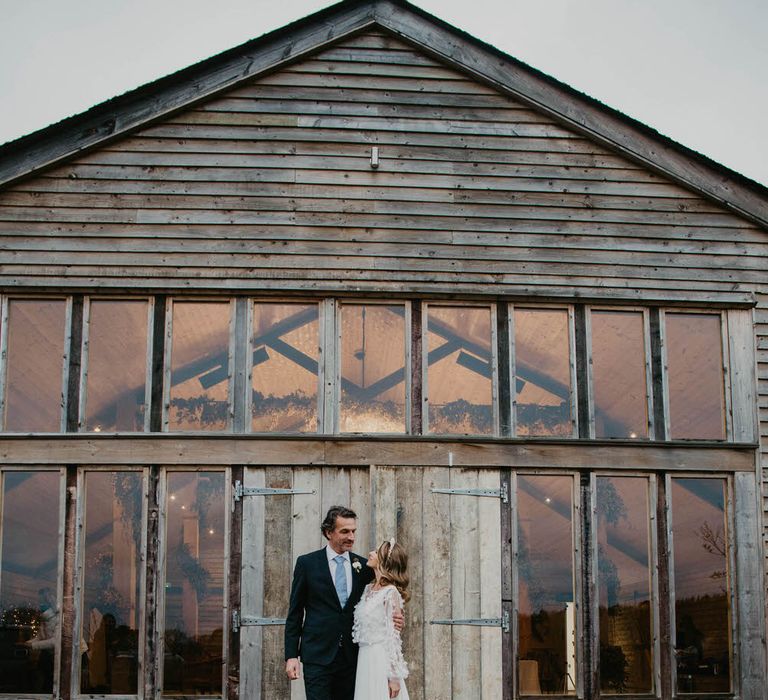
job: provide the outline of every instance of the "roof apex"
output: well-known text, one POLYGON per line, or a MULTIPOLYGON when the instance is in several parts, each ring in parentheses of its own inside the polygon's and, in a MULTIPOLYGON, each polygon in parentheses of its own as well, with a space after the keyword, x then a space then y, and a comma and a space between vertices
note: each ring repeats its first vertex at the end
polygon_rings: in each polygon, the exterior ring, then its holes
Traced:
POLYGON ((377 26, 479 80, 549 115, 555 120, 734 211, 768 229, 768 188, 662 135, 651 128, 554 79, 437 18, 405 0, 343 0, 338 3, 229 50, 99 104, 86 111, 0 146, 0 189, 81 152, 92 149, 267 72, 274 71, 348 35, 377 26))

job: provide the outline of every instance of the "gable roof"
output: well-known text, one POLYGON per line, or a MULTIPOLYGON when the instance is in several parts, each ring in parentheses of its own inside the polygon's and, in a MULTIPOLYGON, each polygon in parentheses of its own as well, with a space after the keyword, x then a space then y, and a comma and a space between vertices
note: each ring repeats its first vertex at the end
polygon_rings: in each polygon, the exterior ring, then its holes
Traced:
POLYGON ((80 114, 71 117, 0 147, 0 187, 7 186, 82 152, 104 144, 254 78, 279 69, 353 33, 375 27, 391 33, 440 60, 550 116, 570 128, 699 193, 768 229, 768 189, 724 166, 669 139, 649 127, 552 78, 431 15, 404 0, 345 0, 335 5, 199 63, 104 102, 80 114))

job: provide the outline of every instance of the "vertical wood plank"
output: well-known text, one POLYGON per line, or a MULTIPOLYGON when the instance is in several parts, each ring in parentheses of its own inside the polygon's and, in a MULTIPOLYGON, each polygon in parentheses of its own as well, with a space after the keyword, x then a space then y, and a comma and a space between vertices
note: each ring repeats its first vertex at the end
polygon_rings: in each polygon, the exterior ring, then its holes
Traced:
POLYGON ((574 332, 576 377, 577 437, 582 438, 589 438, 593 433, 594 418, 592 414, 591 388, 591 375, 589 327, 588 321, 589 311, 582 305, 577 305, 574 310, 574 332))
POLYGON ((373 538, 374 546, 378 544, 384 539, 388 539, 396 534, 397 530, 396 485, 396 469, 389 467, 372 466, 371 470, 372 476, 372 494, 374 515, 373 520, 373 538))
MULTIPOLYGON (((452 619, 476 618, 480 617, 480 554, 478 545, 480 536, 478 517, 479 507, 479 497, 469 496, 448 496, 451 501, 450 531, 451 535, 452 619)), ((472 626, 454 625, 452 629, 452 656, 453 700, 476 700, 482 696, 480 642, 480 628, 472 626)), ((478 488, 478 470, 452 468, 450 475, 450 488, 478 488)))
POLYGON ((660 320, 660 313, 657 308, 649 309, 650 349, 651 355, 650 359, 651 365, 651 388, 654 423, 654 432, 650 434, 652 439, 661 440, 666 440, 667 436, 664 406, 664 380, 662 350, 662 340, 660 320))
POLYGON ((360 554, 364 554, 372 549, 371 535, 372 531, 371 522, 371 495, 370 472, 369 468, 352 468, 349 472, 349 507, 358 514, 355 551, 360 554))
POLYGON ((500 302, 497 306, 496 319, 497 324, 496 335, 498 342, 498 386, 499 420, 500 436, 505 437, 515 436, 516 426, 516 386, 515 379, 514 338, 514 312, 512 305, 500 302))
POLYGON ((409 695, 412 700, 424 700, 423 677, 424 673, 423 658, 424 595, 423 577, 422 504, 422 477, 420 467, 400 468, 396 473, 397 515, 397 528, 396 539, 405 549, 409 558, 409 589, 411 597, 406 610, 407 622, 402 634, 404 656, 408 664, 410 673, 407 685, 409 695))
POLYGON ((167 302, 165 296, 160 295, 155 298, 152 310, 152 321, 150 329, 151 341, 150 375, 149 398, 149 430, 153 432, 160 432, 163 428, 164 374, 167 302))
POLYGON ((421 435, 423 423, 422 416, 423 389, 422 385, 423 381, 422 306, 421 300, 411 300, 410 306, 411 310, 410 323, 410 338, 411 356, 410 360, 411 410, 411 416, 409 432, 414 435, 421 435))
POLYGON ((755 372, 754 329, 751 309, 732 309, 727 312, 727 332, 729 347, 729 359, 731 390, 732 424, 732 439, 737 442, 754 442, 756 437, 755 390, 755 372))
POLYGON ((424 683, 424 697, 428 700, 436 700, 453 697, 451 668, 452 664, 451 627, 430 624, 431 620, 451 618, 452 609, 451 580, 450 496, 431 492, 431 488, 450 488, 450 473, 447 467, 424 468, 422 472, 423 512, 423 615, 424 619, 423 666, 425 670, 424 683))
POLYGON ((509 633, 502 635, 501 663, 502 669, 502 700, 512 700, 516 686, 515 661, 515 654, 518 647, 518 605, 516 593, 518 589, 517 538, 517 475, 506 469, 500 475, 502 487, 506 487, 508 495, 508 503, 500 503, 501 569, 501 587, 502 611, 509 615, 510 628, 509 633))
MULTIPOLYGON (((314 551, 325 545, 325 541, 320 530, 320 525, 325 513, 322 509, 322 470, 318 468, 295 468, 293 479, 294 488, 298 489, 315 490, 313 494, 297 494, 292 497, 291 558, 291 579, 296 560, 299 555, 314 551)), ((290 700, 305 700, 303 677, 303 670, 299 680, 290 683, 290 700)), ((290 579, 286 585, 290 587, 290 579)))
MULTIPOLYGON (((502 613, 501 594, 502 570, 500 504, 502 499, 485 497, 478 497, 478 535, 480 563, 480 618, 500 618, 502 613)), ((495 626, 480 629, 480 644, 482 695, 482 700, 502 700, 502 629, 495 626)), ((500 485, 500 472, 494 469, 481 469, 478 475, 478 488, 498 489, 500 485)))
MULTIPOLYGON (((264 500, 264 571, 263 616, 268 617, 285 618, 288 607, 288 588, 292 575, 293 564, 290 551, 280 534, 290 532, 292 517, 292 507, 290 495, 248 497, 252 499, 264 500)), ((289 694, 289 682, 284 671, 284 625, 271 625, 264 627, 262 638, 263 659, 262 666, 262 698, 285 697, 289 694)), ((291 488, 293 479, 291 467, 268 467, 266 471, 266 487, 271 488, 291 488)))
POLYGON ((63 405, 63 429, 67 432, 77 432, 79 421, 81 371, 82 367, 81 357, 82 353, 84 299, 82 295, 75 295, 68 304, 67 325, 67 341, 64 359, 65 366, 64 373, 64 382, 65 390, 63 405))
POLYGON ((322 518, 330 507, 337 505, 348 507, 350 502, 350 484, 349 469, 336 467, 326 467, 322 469, 322 518))
POLYGON ((145 603, 146 617, 144 654, 143 655, 146 671, 143 678, 144 684, 144 698, 154 698, 158 680, 158 657, 159 641, 158 630, 160 623, 162 593, 159 586, 160 578, 160 562, 161 554, 159 550, 160 520, 160 467, 152 466, 149 471, 145 503, 147 515, 147 549, 146 554, 145 603))
POLYGON ((232 349, 232 360, 229 370, 232 376, 231 389, 232 398, 230 403, 232 412, 232 419, 233 431, 237 433, 250 432, 250 384, 248 380, 250 373, 249 362, 253 362, 250 350, 250 313, 251 307, 248 299, 239 296, 235 301, 234 317, 231 327, 231 334, 230 345, 232 349))
MULTIPOLYGON (((264 497, 249 497, 242 500, 243 523, 242 527, 241 580, 241 616, 263 616, 265 536, 265 508, 264 497)), ((240 699, 261 698, 263 670, 263 627, 249 626, 240 629, 240 699)), ((248 487, 265 487, 266 470, 262 468, 245 468, 243 478, 243 486, 248 487)))
MULTIPOLYGON (((58 692, 64 700, 68 700, 72 697, 71 688, 72 681, 73 643, 75 616, 74 604, 75 598, 75 583, 74 578, 76 559, 77 510, 76 506, 77 482, 77 467, 68 465, 66 472, 66 497, 64 501, 64 542, 62 566, 63 574, 62 578, 61 617, 61 624, 59 653, 55 658, 54 678, 60 679, 58 692)), ((56 683, 54 679, 54 690, 56 683)))
POLYGON ((755 474, 744 472, 734 474, 734 498, 735 506, 734 521, 735 531, 736 585, 738 642, 740 647, 740 696, 744 698, 756 698, 765 697, 765 680, 768 676, 765 654, 765 591, 761 583, 763 579, 763 568, 761 564, 763 557, 759 518, 760 508, 760 495, 755 474))

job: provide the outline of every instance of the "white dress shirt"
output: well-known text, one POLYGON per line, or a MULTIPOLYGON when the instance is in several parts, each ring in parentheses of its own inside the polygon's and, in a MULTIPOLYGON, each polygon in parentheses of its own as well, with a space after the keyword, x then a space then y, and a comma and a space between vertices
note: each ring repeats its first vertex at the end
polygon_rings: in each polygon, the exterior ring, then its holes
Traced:
MULTIPOLYGON (((340 555, 332 549, 330 545, 326 545, 326 553, 328 560, 329 569, 332 581, 335 581, 337 562, 333 560, 340 555)), ((345 552, 341 555, 345 558, 343 563, 347 582, 347 595, 350 596, 352 589, 352 575, 350 558, 348 552, 345 552)))

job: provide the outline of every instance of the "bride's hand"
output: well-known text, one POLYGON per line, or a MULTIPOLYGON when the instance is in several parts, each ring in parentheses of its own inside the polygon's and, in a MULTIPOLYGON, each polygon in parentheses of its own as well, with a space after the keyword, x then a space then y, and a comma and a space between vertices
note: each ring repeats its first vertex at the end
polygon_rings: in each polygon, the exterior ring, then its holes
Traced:
POLYGON ((400 682, 397 680, 388 680, 389 694, 389 698, 395 698, 399 695, 400 691, 400 682))

